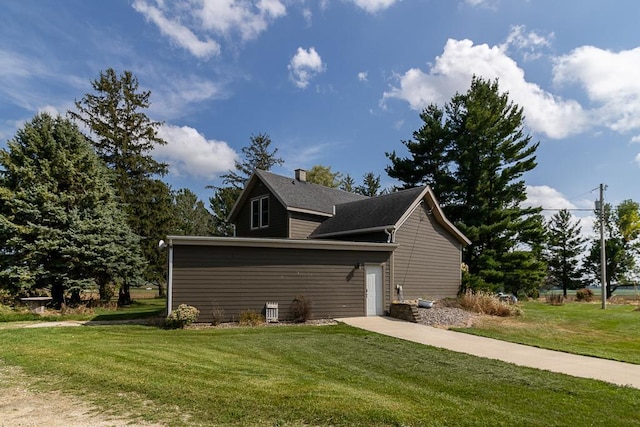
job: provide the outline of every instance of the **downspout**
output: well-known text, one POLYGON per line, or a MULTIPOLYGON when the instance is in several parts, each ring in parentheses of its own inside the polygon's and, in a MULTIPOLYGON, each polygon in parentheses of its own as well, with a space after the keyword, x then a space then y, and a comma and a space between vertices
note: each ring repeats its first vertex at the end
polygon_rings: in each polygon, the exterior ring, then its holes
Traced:
POLYGON ((168 266, 167 289, 167 316, 172 312, 172 299, 173 277, 173 245, 171 240, 169 240, 168 247, 168 266))
MULTIPOLYGON (((392 250, 389 263, 390 263, 389 269, 390 281, 390 289, 389 291, 390 299, 389 303, 391 303, 394 299, 395 283, 395 278, 394 269, 395 271, 394 258, 395 250, 392 250)), ((395 228, 390 228, 383 231, 387 234, 387 243, 395 243, 395 228)))

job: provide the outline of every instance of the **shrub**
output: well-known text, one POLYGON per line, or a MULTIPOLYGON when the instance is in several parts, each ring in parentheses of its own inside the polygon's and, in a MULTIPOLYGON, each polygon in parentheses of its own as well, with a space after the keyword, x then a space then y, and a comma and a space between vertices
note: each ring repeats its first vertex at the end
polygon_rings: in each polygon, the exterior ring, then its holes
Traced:
POLYGON ((176 328, 183 328, 188 325, 196 321, 200 313, 198 309, 195 307, 184 304, 180 304, 177 309, 173 310, 167 317, 166 322, 167 327, 176 328))
POLYGON ((459 301, 460 307, 466 310, 484 314, 504 317, 521 315, 522 311, 519 307, 500 300, 496 295, 487 292, 467 290, 466 292, 459 297, 459 301))
POLYGON ((576 292, 576 300, 579 301, 589 302, 592 301, 594 294, 592 290, 587 288, 581 288, 583 289, 578 289, 576 292))
POLYGON ((242 325, 253 326, 262 325, 265 321, 264 317, 259 313, 253 310, 245 310, 240 313, 239 322, 242 325))
POLYGON ((561 293, 557 293, 549 292, 545 295, 545 299, 546 303, 555 306, 559 306, 563 305, 565 301, 565 296, 561 293))
POLYGON ((289 312, 292 322, 303 323, 310 319, 312 314, 312 307, 313 303, 311 299, 301 295, 297 295, 293 300, 290 306, 289 312))
POLYGON ((212 325, 216 326, 220 324, 224 319, 224 310, 219 308, 214 308, 212 311, 212 325))

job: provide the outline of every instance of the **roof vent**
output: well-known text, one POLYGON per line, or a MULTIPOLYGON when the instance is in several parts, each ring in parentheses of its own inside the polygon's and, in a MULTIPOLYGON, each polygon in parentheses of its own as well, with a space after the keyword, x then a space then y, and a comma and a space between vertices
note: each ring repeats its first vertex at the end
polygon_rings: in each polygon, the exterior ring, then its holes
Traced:
POLYGON ((306 182, 306 177, 307 171, 303 169, 296 169, 295 172, 295 179, 302 182, 306 182))

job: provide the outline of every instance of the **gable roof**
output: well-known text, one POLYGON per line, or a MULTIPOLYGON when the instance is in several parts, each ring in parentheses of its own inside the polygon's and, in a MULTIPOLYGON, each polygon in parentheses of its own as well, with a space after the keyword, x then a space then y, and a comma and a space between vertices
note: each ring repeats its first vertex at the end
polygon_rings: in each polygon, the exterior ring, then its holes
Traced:
POLYGON ((314 214, 329 217, 333 215, 333 206, 359 200, 367 199, 369 197, 294 179, 257 169, 251 177, 229 215, 229 221, 233 222, 238 214, 241 206, 245 203, 251 191, 258 181, 263 182, 270 191, 287 210, 314 214))
POLYGON ((337 206, 335 215, 325 221, 311 234, 310 238, 323 238, 344 235, 365 233, 370 232, 395 230, 400 227, 419 205, 424 201, 431 213, 439 224, 454 236, 461 244, 467 245, 472 242, 465 236, 451 223, 445 217, 430 187, 424 186, 395 192, 375 197, 343 204, 337 206))

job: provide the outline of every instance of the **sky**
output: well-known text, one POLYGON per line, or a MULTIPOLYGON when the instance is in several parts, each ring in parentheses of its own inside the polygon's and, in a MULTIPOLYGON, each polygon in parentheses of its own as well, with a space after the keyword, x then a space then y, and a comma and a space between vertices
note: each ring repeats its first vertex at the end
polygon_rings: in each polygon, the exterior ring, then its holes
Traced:
POLYGON ((149 118, 164 122, 158 133, 169 143, 153 151, 154 158, 169 163, 171 172, 164 178, 174 189, 189 188, 208 204, 208 185, 221 185, 220 176, 230 170, 253 135, 267 133, 285 164, 272 171, 293 177, 293 170, 321 164, 353 177, 358 184, 367 171, 380 175, 384 188, 399 184, 386 175, 387 151, 407 155, 402 143, 421 127, 420 110, 433 103, 442 106, 457 92, 467 92, 473 75, 499 81, 500 89, 525 111, 525 131, 539 144, 536 168, 524 175, 529 205, 542 206, 547 217, 562 208, 572 209, 587 230, 591 228, 592 210, 601 183, 606 184, 605 200, 615 205, 625 199, 640 201, 640 33, 636 27, 640 11, 639 1, 541 0, 195 0, 181 2, 165 0, 3 0, 0 4, 0 149, 37 113, 65 114, 87 93, 92 93, 91 83, 104 69, 129 70, 138 78, 141 89, 151 91, 149 118))

